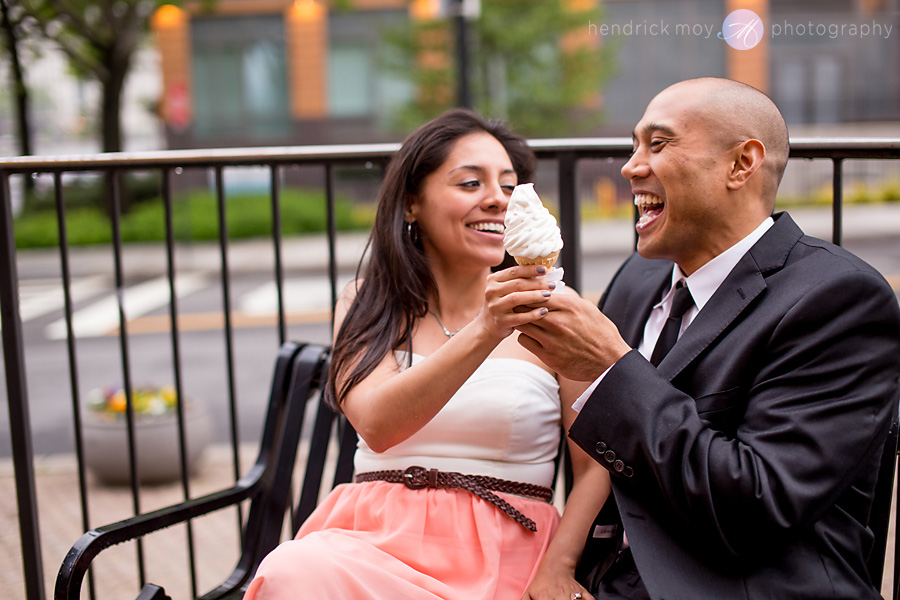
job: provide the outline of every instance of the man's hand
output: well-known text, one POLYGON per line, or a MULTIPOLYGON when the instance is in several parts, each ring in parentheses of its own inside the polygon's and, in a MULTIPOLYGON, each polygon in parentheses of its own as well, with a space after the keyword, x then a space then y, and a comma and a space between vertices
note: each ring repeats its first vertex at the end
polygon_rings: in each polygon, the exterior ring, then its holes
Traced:
POLYGON ((630 351, 631 347, 623 340, 615 325, 590 302, 579 297, 575 294, 562 293, 555 294, 542 305, 550 311, 540 320, 517 327, 521 334, 518 339, 519 343, 534 354, 553 370, 570 379, 578 381, 593 381, 602 374, 613 364, 630 351))

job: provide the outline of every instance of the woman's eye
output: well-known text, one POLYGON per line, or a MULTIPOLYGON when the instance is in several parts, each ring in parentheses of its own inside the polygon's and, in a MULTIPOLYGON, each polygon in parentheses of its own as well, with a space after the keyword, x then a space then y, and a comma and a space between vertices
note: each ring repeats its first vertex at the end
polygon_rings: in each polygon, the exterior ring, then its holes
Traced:
POLYGON ((516 186, 514 184, 511 184, 507 185, 503 185, 501 186, 504 191, 510 194, 513 192, 516 186))
POLYGON ((461 187, 465 187, 474 188, 480 186, 480 181, 476 180, 469 180, 463 182, 459 184, 461 187))

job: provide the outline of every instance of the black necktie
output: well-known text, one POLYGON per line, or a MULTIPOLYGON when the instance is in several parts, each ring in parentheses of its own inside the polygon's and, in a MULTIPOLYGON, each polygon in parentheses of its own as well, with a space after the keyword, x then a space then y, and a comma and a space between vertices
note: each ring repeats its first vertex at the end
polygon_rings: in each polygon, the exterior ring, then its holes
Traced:
POLYGON ((650 361, 654 366, 658 365, 675 344, 679 335, 684 314, 694 305, 693 299, 682 278, 676 283, 670 312, 651 356, 650 361))

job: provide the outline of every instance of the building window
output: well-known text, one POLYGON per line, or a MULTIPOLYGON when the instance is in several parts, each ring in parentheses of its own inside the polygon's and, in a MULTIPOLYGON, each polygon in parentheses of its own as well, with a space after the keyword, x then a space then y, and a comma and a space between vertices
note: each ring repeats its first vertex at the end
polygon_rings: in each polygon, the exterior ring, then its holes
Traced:
POLYGON ((370 103, 375 94, 372 73, 372 59, 369 49, 366 45, 349 43, 331 46, 329 57, 329 113, 333 118, 367 116, 371 111, 370 103))
POLYGON ((191 25, 193 86, 194 94, 195 136, 199 139, 218 139, 240 137, 259 139, 283 137, 290 129, 288 101, 283 17, 278 15, 230 17, 200 17, 193 19, 191 25))
POLYGON ((405 26, 409 21, 408 11, 372 11, 350 12, 333 11, 329 15, 328 115, 334 118, 374 118, 379 123, 387 123, 399 107, 409 102, 413 97, 413 85, 409 80, 405 80, 386 66, 388 48, 383 41, 385 33, 405 26))

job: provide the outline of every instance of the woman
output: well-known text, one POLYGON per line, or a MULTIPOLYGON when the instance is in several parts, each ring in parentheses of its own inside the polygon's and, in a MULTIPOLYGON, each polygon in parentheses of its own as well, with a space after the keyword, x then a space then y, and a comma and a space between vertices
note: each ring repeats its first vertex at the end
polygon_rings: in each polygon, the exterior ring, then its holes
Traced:
POLYGON ((281 545, 264 560, 248 592, 248 599, 365 598, 520 599, 532 580, 527 599, 590 597, 572 578, 588 529, 609 491, 608 474, 576 446, 571 446, 575 482, 563 520, 549 502, 561 429, 575 418, 570 406, 586 385, 559 378, 516 342, 515 327, 540 319, 554 284, 541 277, 545 267, 517 266, 492 274, 490 269, 504 261, 503 222, 509 197, 518 180, 530 180, 536 160, 523 139, 467 110, 452 110, 422 126, 407 139, 387 170, 370 241, 370 259, 363 276, 343 292, 336 308, 334 347, 326 394, 355 427, 360 439, 355 459, 357 482, 337 487, 304 524, 295 539, 281 545))

